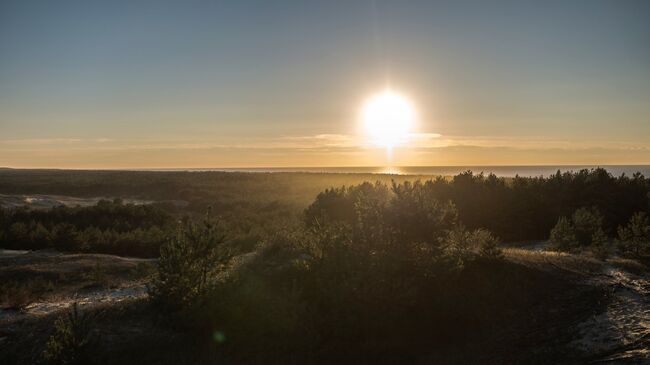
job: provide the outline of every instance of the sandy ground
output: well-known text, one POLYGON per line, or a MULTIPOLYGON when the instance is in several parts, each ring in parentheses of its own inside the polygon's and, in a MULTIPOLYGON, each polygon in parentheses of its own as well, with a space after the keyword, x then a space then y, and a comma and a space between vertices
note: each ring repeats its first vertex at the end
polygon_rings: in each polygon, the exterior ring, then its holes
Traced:
MULTIPOLYGON (((37 194, 31 195, 14 195, 0 194, 0 207, 5 208, 9 208, 28 207, 32 209, 50 209, 57 206, 61 206, 74 207, 78 206, 83 207, 94 206, 101 200, 112 200, 116 198, 112 197, 85 197, 87 198, 69 196, 37 194)), ((156 203, 165 203, 170 204, 178 208, 186 208, 190 203, 184 200, 167 200, 159 201, 125 198, 120 198, 124 204, 129 204, 140 205, 156 203)))
POLYGON ((523 243, 515 246, 520 247, 511 249, 511 259, 519 260, 526 265, 533 265, 543 270, 559 270, 574 274, 582 284, 602 288, 607 294, 602 312, 596 313, 585 320, 574 325, 575 339, 568 345, 595 363, 650 364, 650 270, 645 266, 633 260, 613 258, 605 262, 592 258, 549 251, 546 241, 523 243))
POLYGON ((606 264, 601 274, 591 278, 587 279, 592 285, 604 286, 609 290, 610 298, 605 311, 578 325, 577 330, 580 335, 572 344, 578 350, 601 357, 600 362, 650 363, 650 282, 647 275, 639 276, 616 267, 611 264, 606 264))
MULTIPOLYGON (((37 194, 31 195, 10 195, 0 194, 0 207, 11 208, 26 206, 31 208, 40 209, 49 209, 56 206, 66 206, 70 207, 79 206, 92 206, 97 204, 100 200, 105 199, 111 200, 114 198, 101 197, 83 198, 66 196, 37 194)), ((152 203, 152 201, 133 199, 123 199, 124 204, 134 204, 139 205, 152 203)))
MULTIPOLYGON (((544 244, 536 243, 522 248, 513 248, 506 251, 508 259, 544 270, 565 272, 585 285, 600 288, 609 294, 603 298, 604 303, 594 303, 593 308, 602 308, 586 319, 566 324, 576 334, 568 345, 590 363, 609 363, 650 364, 650 276, 647 267, 629 260, 614 259, 604 262, 591 258, 546 251, 544 244)), ((43 318, 56 316, 76 302, 83 308, 113 306, 143 299, 148 296, 147 285, 155 260, 130 258, 93 254, 64 254, 53 251, 32 251, 0 250, 0 281, 13 280, 20 283, 35 277, 54 280, 56 287, 55 293, 44 295, 34 300, 20 309, 0 309, 0 345, 26 323, 43 318)), ((237 264, 243 264, 253 257, 248 255, 239 258, 237 264)))
POLYGON ((8 325, 13 322, 36 316, 46 316, 66 309, 76 302, 82 307, 116 304, 125 301, 147 297, 147 275, 152 271, 155 260, 112 256, 99 254, 65 254, 50 250, 32 251, 0 250, 0 280, 6 283, 13 281, 18 286, 28 286, 35 281, 40 285, 32 290, 40 292, 22 308, 0 308, 0 324, 8 325), (54 290, 41 289, 53 286, 54 290))
POLYGON ((0 309, 0 324, 4 323, 9 325, 13 322, 33 317, 44 316, 57 313, 69 308, 73 303, 77 303, 80 308, 84 308, 101 305, 111 305, 120 303, 126 301, 145 298, 149 295, 146 285, 142 284, 133 285, 92 291, 84 293, 78 293, 71 296, 51 300, 34 302, 19 310, 11 309, 0 309))

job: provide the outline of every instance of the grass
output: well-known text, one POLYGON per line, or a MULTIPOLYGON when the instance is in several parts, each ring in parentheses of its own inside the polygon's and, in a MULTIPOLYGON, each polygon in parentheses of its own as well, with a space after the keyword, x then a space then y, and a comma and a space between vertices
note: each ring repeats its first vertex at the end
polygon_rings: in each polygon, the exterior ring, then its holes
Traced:
POLYGON ((583 276, 599 273, 603 267, 603 262, 595 258, 579 254, 574 254, 552 251, 536 251, 519 248, 504 248, 503 251, 506 258, 513 262, 543 270, 561 270, 567 273, 583 276))
POLYGON ((6 309, 21 310, 33 303, 42 299, 47 295, 52 294, 55 290, 55 286, 53 282, 39 277, 32 278, 20 283, 14 282, 7 282, 0 285, 0 307, 6 309))

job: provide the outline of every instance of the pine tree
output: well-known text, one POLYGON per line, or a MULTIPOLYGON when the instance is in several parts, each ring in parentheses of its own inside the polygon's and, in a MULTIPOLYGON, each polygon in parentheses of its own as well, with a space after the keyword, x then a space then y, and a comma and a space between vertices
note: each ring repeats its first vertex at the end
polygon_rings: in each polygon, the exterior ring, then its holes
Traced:
POLYGON ((575 229, 572 223, 565 217, 561 217, 555 226, 551 231, 549 240, 552 248, 562 251, 570 251, 578 247, 579 243, 576 237, 575 229))
POLYGON ((644 212, 637 212, 632 216, 627 225, 618 227, 618 236, 617 245, 622 252, 637 256, 650 254, 650 220, 644 212))
POLYGON ((591 240, 591 244, 592 250, 596 257, 602 260, 606 259, 611 255, 612 251, 612 246, 608 238, 602 229, 598 229, 592 236, 591 240))
POLYGON ((152 294, 162 302, 172 308, 179 309, 193 304, 207 293, 215 282, 216 277, 223 269, 230 256, 224 246, 225 238, 219 226, 210 220, 208 213, 205 220, 199 224, 187 220, 181 223, 176 234, 161 247, 158 265, 158 274, 152 294))

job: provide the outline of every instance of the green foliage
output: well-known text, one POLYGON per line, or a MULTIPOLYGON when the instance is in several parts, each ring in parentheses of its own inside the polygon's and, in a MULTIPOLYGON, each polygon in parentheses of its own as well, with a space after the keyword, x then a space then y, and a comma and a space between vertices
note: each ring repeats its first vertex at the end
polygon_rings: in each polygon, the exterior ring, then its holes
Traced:
POLYGON ((472 240, 474 241, 479 250, 478 252, 480 257, 491 260, 496 260, 503 259, 504 256, 502 251, 499 246, 499 240, 490 233, 492 232, 482 229, 474 231, 472 240))
POLYGON ((108 253, 122 255, 153 257, 158 255, 160 245, 164 242, 167 235, 166 231, 171 224, 171 216, 157 208, 151 206, 123 204, 119 199, 114 201, 100 201, 96 206, 86 207, 57 207, 50 210, 31 210, 23 208, 9 211, 0 211, 0 247, 19 249, 34 249, 53 248, 63 251, 74 251, 108 253))
POLYGON ((111 279, 108 272, 107 268, 96 263, 94 266, 85 271, 82 275, 82 280, 89 282, 90 285, 95 285, 103 287, 108 287, 111 283, 111 279))
POLYGON ((600 227, 593 234, 591 238, 591 247, 593 252, 596 257, 602 260, 607 259, 611 255, 613 251, 613 247, 609 239, 600 227))
POLYGON ((441 201, 431 188, 432 185, 419 182, 411 183, 407 181, 402 184, 393 183, 392 189, 393 195, 387 214, 388 218, 388 224, 394 228, 395 237, 396 241, 407 242, 434 243, 441 237, 442 232, 456 224, 458 215, 455 205, 449 201, 441 201))
POLYGON ((42 355, 43 362, 47 364, 85 364, 92 363, 92 354, 90 350, 97 340, 93 335, 92 331, 95 320, 95 316, 88 312, 80 312, 77 303, 73 303, 71 310, 66 315, 57 319, 55 323, 55 332, 49 339, 42 355))
POLYGON ((620 250, 624 253, 636 256, 646 255, 650 255, 650 220, 644 212, 637 212, 632 216, 627 224, 618 228, 618 236, 617 245, 620 250))
POLYGON ((558 221, 554 228, 551 230, 549 242, 550 242, 552 248, 561 251, 570 251, 576 249, 579 245, 579 243, 576 236, 575 229, 571 221, 565 217, 561 217, 558 221))
POLYGON ((475 246, 473 240, 473 233, 467 230, 464 226, 459 224, 452 229, 446 231, 446 235, 439 240, 443 249, 456 261, 458 266, 461 267, 468 260, 473 257, 472 250, 475 246))
POLYGON ((570 220, 562 216, 558 221, 555 227, 551 230, 549 242, 552 248, 561 251, 572 251, 587 247, 598 246, 598 247, 592 247, 593 250, 597 250, 604 255, 606 251, 605 247, 607 239, 603 229, 603 217, 596 208, 583 208, 576 209, 570 220))
POLYGON ((196 223, 186 220, 180 224, 175 235, 170 238, 161 248, 156 277, 152 294, 155 299, 173 309, 182 309, 193 305, 200 301, 215 284, 217 275, 223 272, 225 266, 230 256, 224 245, 225 237, 218 224, 211 221, 208 215, 202 223, 196 223))
POLYGON ((356 239, 366 242, 381 240, 399 241, 405 244, 418 243, 436 243, 444 231, 452 227, 457 222, 457 211, 450 201, 439 201, 429 185, 418 182, 412 183, 407 181, 401 184, 393 182, 391 188, 380 182, 374 184, 364 183, 360 185, 327 190, 317 196, 315 201, 305 211, 306 226, 312 229, 340 224, 348 226, 356 239))
POLYGON ((38 276, 26 280, 28 281, 17 283, 10 280, 0 282, 0 308, 7 309, 16 309, 20 310, 32 303, 42 298, 44 295, 53 291, 55 287, 53 282, 42 277, 38 276))
MULTIPOLYGON (((27 248, 53 247, 66 250, 156 256, 162 244, 151 295, 176 313, 171 317, 224 353, 245 357, 233 363, 268 362, 267 354, 311 353, 323 362, 337 363, 321 356, 335 356, 353 363, 355 354, 412 353, 415 348, 427 351, 455 340, 466 344, 473 334, 500 323, 494 319, 512 313, 513 303, 531 297, 520 292, 548 294, 547 282, 525 268, 503 260, 495 234, 507 240, 546 239, 551 228, 551 241, 561 250, 575 250, 587 245, 597 256, 606 257, 611 248, 605 233, 627 220, 634 212, 648 209, 648 182, 642 175, 614 177, 602 169, 559 174, 546 178, 505 178, 468 172, 453 177, 411 182, 419 177, 342 174, 253 174, 202 172, 1 172, 0 189, 3 193, 46 193, 79 196, 127 196, 141 199, 168 200, 156 205, 136 206, 108 200, 89 208, 57 208, 45 211, 0 209, 0 245, 27 248), (172 221, 184 214, 195 217, 211 204, 220 215, 220 224, 183 220, 177 228, 172 221), (231 249, 242 255, 229 261, 231 249), (528 272, 531 276, 520 281, 518 274, 528 272), (531 290, 530 286, 539 284, 544 290, 531 290)), ((69 317, 54 335, 48 352, 51 359, 70 358, 67 353, 84 354, 84 350, 67 351, 88 336, 65 334, 91 332, 68 329, 77 327, 69 317)), ((634 223, 620 229, 620 241, 628 252, 635 252, 636 243, 648 222, 634 217, 634 223)), ((104 273, 91 270, 87 278, 102 283, 104 273)), ((150 274, 146 267, 135 269, 133 277, 145 277, 150 274)))
POLYGON ((572 218, 573 226, 575 230, 576 238, 580 246, 588 246, 592 244, 592 238, 598 231, 602 231, 603 225, 603 217, 596 208, 587 208, 583 207, 578 209, 573 213, 572 218))
POLYGON ((499 240, 488 231, 484 229, 479 229, 472 231, 467 230, 463 225, 459 224, 452 229, 447 231, 445 236, 440 239, 441 246, 449 256, 455 260, 459 266, 463 266, 467 262, 473 259, 477 256, 491 260, 497 260, 503 258, 503 254, 499 246, 499 240))
MULTIPOLYGON (((307 213, 309 225, 328 224, 324 219, 348 221, 356 219, 355 205, 358 195, 364 195, 365 206, 356 209, 360 214, 372 214, 374 204, 386 204, 392 180, 402 185, 404 202, 417 210, 419 205, 410 201, 413 197, 431 195, 439 205, 453 202, 458 219, 471 230, 485 228, 506 241, 545 240, 560 216, 570 217, 580 207, 595 207, 603 217, 602 228, 606 234, 625 224, 634 212, 647 211, 650 206, 650 181, 640 174, 615 177, 602 168, 560 173, 547 177, 525 177, 505 178, 468 171, 451 178, 389 175, 289 173, 265 174, 210 172, 165 172, 0 170, 0 190, 5 194, 51 194, 77 196, 120 196, 159 201, 147 206, 135 206, 116 201, 106 201, 96 207, 82 208, 57 208, 50 211, 22 213, 22 209, 6 211, 7 220, 0 215, 0 247, 28 249, 52 246, 52 238, 34 240, 23 234, 17 240, 10 236, 10 224, 20 222, 31 231, 30 222, 41 223, 50 234, 55 225, 66 222, 75 225, 78 235, 74 250, 123 254, 152 257, 156 255, 165 237, 152 234, 143 237, 158 237, 133 245, 133 239, 119 239, 120 235, 135 236, 128 233, 140 229, 146 232, 153 227, 166 231, 172 220, 171 215, 199 217, 209 205, 220 215, 223 225, 228 229, 231 247, 239 253, 251 252, 258 242, 281 228, 294 228, 300 225, 301 214, 320 191, 319 202, 307 213), (97 244, 87 244, 81 232, 93 226, 102 232, 101 239, 97 234, 91 235, 97 244), (360 188, 358 183, 378 180, 384 188, 375 190, 372 183, 360 188), (418 187, 409 187, 403 182, 413 180, 418 187), (328 189, 333 186, 352 186, 357 187, 328 189), (327 217, 321 216, 321 209, 327 209, 327 217), (336 206, 336 210, 327 208, 328 204, 336 206)), ((417 226, 421 220, 432 221, 410 211, 399 211, 404 216, 392 218, 410 221, 417 226)), ((593 235, 577 233, 579 241, 586 242, 593 235)), ((435 230, 426 226, 410 232, 419 237, 425 229, 435 230)))
MULTIPOLYGON (((228 279, 212 287, 206 294, 203 308, 193 311, 195 322, 221 334, 220 346, 243 346, 249 354, 264 353, 269 345, 287 352, 319 346, 318 351, 334 353, 363 337, 369 343, 403 344, 407 342, 401 336, 419 331, 420 325, 416 318, 422 307, 429 313, 440 313, 441 317, 454 312, 451 298, 456 292, 453 285, 465 268, 480 256, 491 259, 502 257, 495 238, 485 230, 468 231, 457 224, 453 205, 438 201, 423 184, 393 184, 389 189, 386 184, 376 183, 329 190, 319 195, 305 213, 305 229, 283 230, 266 239, 255 252, 242 262, 228 279)), ((429 319, 428 326, 433 326, 439 318, 429 319)))

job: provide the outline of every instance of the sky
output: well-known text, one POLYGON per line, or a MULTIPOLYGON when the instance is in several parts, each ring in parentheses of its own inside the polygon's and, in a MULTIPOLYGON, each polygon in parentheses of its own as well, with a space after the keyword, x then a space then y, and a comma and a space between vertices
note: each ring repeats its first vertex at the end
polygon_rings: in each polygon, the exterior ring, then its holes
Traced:
POLYGON ((17 167, 98 168, 163 168, 347 166, 650 164, 650 0, 524 1, 245 1, 62 1, 0 0, 0 166, 17 167), (390 150, 369 143, 359 118, 364 100, 387 87, 409 98, 418 116, 408 141, 390 150))

